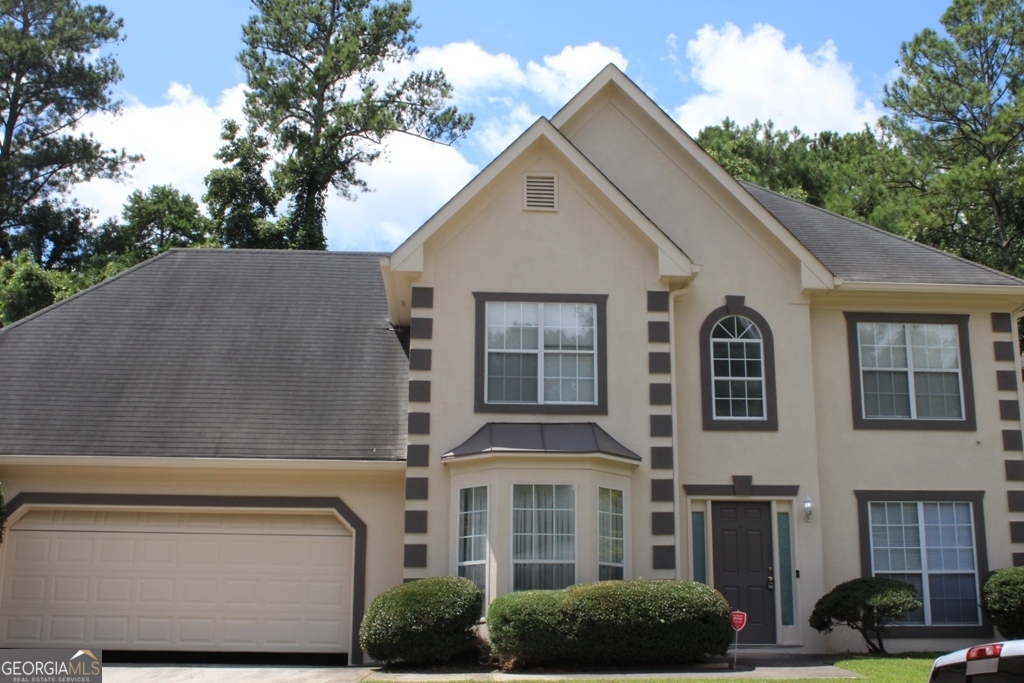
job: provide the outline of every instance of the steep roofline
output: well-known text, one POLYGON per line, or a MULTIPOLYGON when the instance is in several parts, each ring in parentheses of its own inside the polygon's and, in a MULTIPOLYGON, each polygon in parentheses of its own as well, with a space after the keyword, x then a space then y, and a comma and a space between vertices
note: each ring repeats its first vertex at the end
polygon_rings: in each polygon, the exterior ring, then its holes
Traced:
MULTIPOLYGON (((933 252, 1012 281, 1006 285, 1011 287, 1018 286, 1024 286, 1024 280, 957 255, 905 237, 829 210, 785 195, 770 189, 745 180, 736 180, 744 189, 748 185, 786 200, 848 222, 864 227, 888 237, 896 239, 933 252)), ((885 281, 871 281, 849 280, 848 283, 880 284, 885 281)), ((924 286, 937 286, 956 284, 956 283, 923 283, 915 283, 924 286)), ((998 286, 996 285, 972 285, 976 286, 998 286)), ((906 283, 891 283, 895 284, 908 284, 906 283)))
POLYGON ((825 289, 833 288, 835 275, 827 267, 769 212, 739 185, 738 181, 729 174, 678 125, 661 107, 614 64, 609 64, 552 117, 552 124, 560 130, 569 124, 584 107, 607 87, 612 86, 635 103, 677 143, 684 152, 688 154, 757 220, 765 226, 801 263, 825 289))

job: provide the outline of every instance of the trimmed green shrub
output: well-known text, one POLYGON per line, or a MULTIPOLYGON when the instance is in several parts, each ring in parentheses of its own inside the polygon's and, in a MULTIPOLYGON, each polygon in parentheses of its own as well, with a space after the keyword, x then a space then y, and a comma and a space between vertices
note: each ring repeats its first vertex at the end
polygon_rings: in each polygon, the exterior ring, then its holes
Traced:
POLYGON ((580 584, 566 588, 566 598, 561 607, 562 619, 574 663, 588 665, 634 665, 679 664, 706 660, 709 656, 725 654, 733 636, 729 621, 730 608, 724 597, 712 588, 701 583, 681 581, 631 580, 580 584))
POLYGON ((823 633, 829 633, 837 626, 846 626, 861 633, 871 653, 885 653, 883 637, 886 627, 905 614, 921 608, 922 604, 917 598, 914 588, 909 583, 881 577, 869 577, 856 579, 839 584, 818 600, 809 620, 810 626, 823 633))
POLYGON ((1002 634, 1007 639, 1024 639, 1024 567, 1009 567, 992 572, 984 585, 982 592, 982 607, 1002 634))
POLYGON ((366 611, 360 630, 360 646, 374 660, 387 664, 399 662, 410 664, 443 663, 474 648, 477 639, 472 629, 481 615, 483 594, 471 580, 453 576, 442 576, 407 583, 391 589, 377 596, 366 611))
POLYGON ((717 591, 701 583, 677 581, 631 580, 579 584, 560 591, 532 591, 507 595, 494 601, 488 614, 488 625, 493 651, 506 666, 517 667, 557 663, 568 665, 645 665, 690 663, 725 653, 732 639, 728 603, 717 591))
POLYGON ((564 591, 538 590, 511 593, 497 598, 491 603, 487 615, 487 625, 493 653, 504 663, 519 667, 528 666, 544 666, 558 661, 562 637, 559 625, 560 615, 559 608, 565 597, 564 591))

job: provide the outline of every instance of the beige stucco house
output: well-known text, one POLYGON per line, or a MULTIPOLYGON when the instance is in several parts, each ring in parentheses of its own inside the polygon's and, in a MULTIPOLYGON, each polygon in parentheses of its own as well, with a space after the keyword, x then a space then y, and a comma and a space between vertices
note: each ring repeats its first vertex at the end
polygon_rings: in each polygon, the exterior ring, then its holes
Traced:
POLYGON ((470 577, 492 598, 510 591, 623 578, 692 579, 712 584, 750 618, 741 643, 819 653, 860 647, 848 632, 822 637, 806 624, 816 599, 837 583, 863 575, 895 575, 919 587, 925 607, 897 629, 893 649, 949 649, 992 636, 978 608, 978 586, 989 569, 1024 563, 1024 490, 1016 318, 1024 307, 1024 282, 731 178, 619 70, 610 65, 550 120, 540 119, 392 254, 179 250, 168 253, 0 332, 0 475, 8 500, 8 534, 0 550, 0 647, 88 645, 110 651, 345 653, 358 664, 357 625, 369 599, 404 581, 449 573, 470 577))

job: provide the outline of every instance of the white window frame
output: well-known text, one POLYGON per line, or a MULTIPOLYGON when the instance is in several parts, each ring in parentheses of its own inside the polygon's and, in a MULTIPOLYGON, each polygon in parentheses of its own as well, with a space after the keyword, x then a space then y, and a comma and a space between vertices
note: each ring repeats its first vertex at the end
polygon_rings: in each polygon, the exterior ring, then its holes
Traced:
POLYGON ((486 485, 475 486, 460 487, 458 491, 456 519, 456 559, 457 575, 460 568, 464 566, 484 566, 484 583, 483 592, 486 597, 489 584, 489 557, 490 553, 489 536, 490 511, 491 502, 490 487, 486 485), (463 512, 461 505, 462 491, 483 488, 486 496, 486 506, 484 510, 484 560, 462 560, 461 556, 462 542, 463 538, 478 538, 480 535, 462 536, 462 516, 469 513, 463 512))
POLYGON ((573 564, 573 584, 578 583, 579 577, 579 488, 575 483, 555 482, 538 482, 513 482, 509 488, 509 508, 510 512, 509 523, 509 558, 511 570, 509 577, 509 592, 515 591, 515 568, 517 564, 573 564), (574 559, 570 562, 565 560, 515 560, 515 497, 514 490, 516 486, 564 486, 570 486, 573 490, 573 513, 574 517, 573 550, 574 559))
POLYGON ((764 334, 755 321, 741 314, 731 314, 722 317, 713 325, 709 334, 712 415, 715 421, 768 421, 768 398, 766 394, 766 378, 764 334), (761 386, 762 415, 758 417, 754 416, 722 416, 717 413, 717 404, 716 381, 758 381, 761 386), (756 344, 760 352, 761 375, 757 379, 745 377, 721 377, 716 375, 714 346, 716 341, 730 343, 756 344), (726 319, 731 317, 741 318, 748 321, 758 332, 759 337, 755 339, 736 339, 728 340, 715 338, 714 333, 718 326, 726 319))
POLYGON ((598 339, 599 334, 598 307, 596 303, 565 301, 495 301, 485 303, 484 341, 484 403, 488 405, 531 405, 582 406, 599 406, 600 398, 598 339), (546 402, 544 396, 545 352, 555 354, 592 355, 594 372, 593 380, 594 386, 594 401, 556 401, 546 402), (537 355, 537 398, 536 402, 510 401, 492 401, 489 397, 490 374, 489 369, 489 357, 491 353, 526 354, 537 355), (562 305, 589 306, 594 312, 594 340, 593 349, 572 351, 559 349, 545 350, 544 345, 545 317, 543 308, 547 305, 562 305), (490 304, 503 304, 536 305, 538 310, 538 349, 493 349, 489 348, 490 304))
POLYGON ((979 605, 977 609, 977 620, 973 622, 933 624, 931 614, 929 575, 961 575, 969 572, 962 570, 929 570, 928 564, 925 528, 924 505, 931 503, 954 503, 969 505, 972 540, 972 549, 974 553, 974 567, 973 572, 975 587, 975 595, 981 598, 979 574, 978 541, 978 532, 975 523, 973 502, 965 500, 950 501, 908 500, 899 501, 891 500, 868 500, 868 535, 871 552, 871 562, 872 576, 881 574, 895 578, 900 575, 918 575, 922 577, 922 588, 921 601, 923 605, 924 622, 905 622, 908 627, 921 626, 956 627, 961 626, 978 626, 983 623, 979 605), (918 516, 918 540, 921 557, 921 569, 916 571, 912 570, 897 571, 889 570, 876 570, 875 554, 876 550, 872 534, 871 505, 887 503, 912 504, 917 506, 918 516))
POLYGON ((625 491, 622 489, 604 486, 599 486, 597 490, 597 520, 598 558, 598 576, 600 579, 600 569, 605 566, 618 568, 622 570, 622 578, 625 579, 626 532, 626 498, 625 491), (617 563, 602 562, 600 557, 601 547, 601 540, 605 538, 622 541, 623 552, 621 561, 617 563), (621 517, 623 534, 621 539, 619 539, 609 536, 602 536, 600 523, 601 515, 608 515, 621 517), (621 495, 622 503, 622 510, 621 514, 605 512, 601 510, 601 490, 617 491, 621 495))
POLYGON ((952 323, 877 322, 859 321, 856 325, 857 351, 857 362, 860 375, 860 389, 861 415, 864 420, 875 420, 879 421, 894 420, 944 421, 959 422, 966 421, 966 405, 964 393, 963 364, 963 350, 959 325, 952 323), (917 369, 914 365, 912 347, 910 341, 910 327, 914 325, 930 325, 928 324, 953 327, 957 338, 957 365, 956 372, 958 380, 961 417, 918 417, 916 401, 915 373, 951 374, 953 370, 917 369), (908 386, 910 409, 910 417, 894 416, 890 417, 870 416, 866 414, 864 372, 900 372, 905 370, 908 375, 908 386), (904 329, 905 348, 907 356, 907 368, 863 368, 860 334, 861 326, 874 326, 879 324, 888 325, 902 325, 904 329))

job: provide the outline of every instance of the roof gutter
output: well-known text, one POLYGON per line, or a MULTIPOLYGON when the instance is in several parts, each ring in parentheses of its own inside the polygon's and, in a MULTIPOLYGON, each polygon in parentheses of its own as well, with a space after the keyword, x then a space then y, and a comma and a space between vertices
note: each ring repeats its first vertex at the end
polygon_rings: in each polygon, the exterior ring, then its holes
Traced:
POLYGON ((405 460, 321 460, 315 459, 183 457, 105 456, 78 456, 36 455, 32 456, 0 456, 0 466, 109 467, 154 468, 222 469, 316 471, 404 471, 406 466, 405 460))
POLYGON ((1020 296, 1024 295, 1024 283, 1017 285, 982 285, 939 283, 904 283, 882 282, 865 282, 844 280, 837 284, 835 291, 892 293, 894 292, 936 294, 955 294, 959 293, 975 295, 986 294, 991 295, 1020 296))

